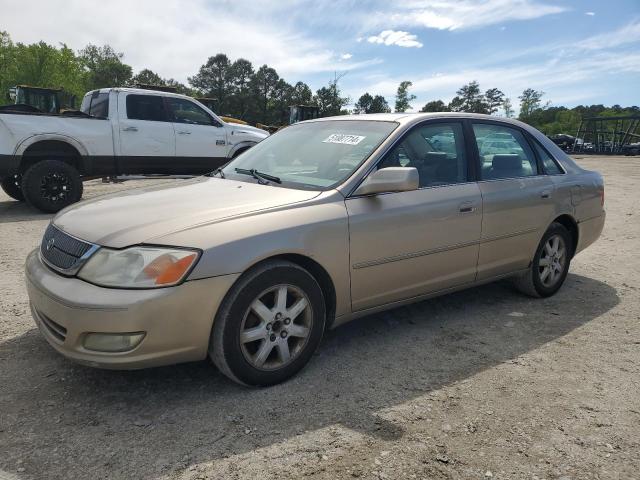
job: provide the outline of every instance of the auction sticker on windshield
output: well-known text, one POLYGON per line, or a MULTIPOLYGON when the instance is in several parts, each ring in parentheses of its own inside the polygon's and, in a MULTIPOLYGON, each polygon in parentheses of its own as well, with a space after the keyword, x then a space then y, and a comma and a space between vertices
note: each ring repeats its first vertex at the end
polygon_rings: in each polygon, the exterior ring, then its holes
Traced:
POLYGON ((331 143, 351 145, 355 145, 359 144, 362 140, 366 138, 365 136, 354 135, 342 134, 332 134, 323 141, 323 143, 331 143))

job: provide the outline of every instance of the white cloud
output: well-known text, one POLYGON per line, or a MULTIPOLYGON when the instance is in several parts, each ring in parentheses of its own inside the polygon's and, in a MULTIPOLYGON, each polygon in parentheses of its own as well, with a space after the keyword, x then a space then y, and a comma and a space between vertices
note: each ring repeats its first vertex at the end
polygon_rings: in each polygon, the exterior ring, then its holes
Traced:
MULTIPOLYGON (((546 92, 545 98, 559 104, 586 99, 596 98, 601 92, 596 91, 589 82, 595 79, 606 81, 615 75, 626 73, 636 74, 640 73, 640 53, 625 53, 613 56, 606 52, 599 52, 589 56, 582 56, 557 60, 556 58, 542 62, 532 62, 513 66, 487 67, 480 65, 467 69, 436 73, 426 72, 394 77, 373 76, 371 83, 362 86, 358 91, 366 91, 387 96, 393 96, 399 83, 407 78, 414 78, 411 92, 417 95, 417 100, 413 104, 418 107, 430 100, 441 99, 446 102, 450 101, 459 87, 473 80, 477 80, 483 90, 488 88, 497 87, 510 97, 513 103, 517 103, 517 96, 526 88, 532 88, 546 92)), ((355 99, 357 92, 348 91, 355 99)))
POLYGON ((352 58, 354 56, 350 53, 345 53, 340 56, 340 58, 343 60, 348 60, 352 58))
POLYGON ((413 47, 420 48, 424 45, 417 40, 417 36, 404 31, 384 30, 378 35, 368 37, 367 41, 370 43, 374 43, 388 45, 393 45, 410 48, 413 47))
POLYGON ((125 53, 124 61, 131 65, 135 71, 148 67, 164 77, 171 77, 183 82, 193 75, 208 57, 220 52, 226 53, 232 60, 241 57, 251 60, 256 67, 266 63, 290 81, 316 73, 351 70, 379 63, 378 59, 355 62, 340 57, 325 38, 313 38, 291 18, 284 16, 283 10, 294 5, 286 2, 261 2, 258 9, 251 0, 236 0, 219 4, 204 0, 193 0, 187 5, 179 0, 110 0, 108 8, 96 8, 95 3, 82 0, 26 0, 20 8, 3 8, 1 29, 7 30, 15 41, 32 43, 42 40, 55 45, 62 42, 77 50, 89 43, 101 45, 110 44, 116 50, 125 53))
POLYGON ((595 12, 589 11, 588 11, 584 13, 586 14, 584 15, 591 16, 595 16, 595 12))
POLYGON ((379 10, 372 20, 374 24, 401 26, 413 26, 431 28, 441 30, 453 30, 475 28, 518 20, 528 20, 566 11, 565 7, 545 3, 535 0, 409 0, 399 4, 393 4, 388 8, 379 10))
POLYGON ((592 36, 574 44, 573 46, 580 49, 589 50, 598 50, 616 47, 627 44, 640 42, 640 20, 635 20, 614 31, 600 34, 592 36))

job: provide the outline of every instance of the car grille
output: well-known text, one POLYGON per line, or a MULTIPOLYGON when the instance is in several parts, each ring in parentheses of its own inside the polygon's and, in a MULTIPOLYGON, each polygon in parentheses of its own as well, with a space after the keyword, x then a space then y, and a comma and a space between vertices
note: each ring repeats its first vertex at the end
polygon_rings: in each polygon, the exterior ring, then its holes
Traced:
POLYGON ((52 320, 41 312, 37 311, 37 315, 41 322, 41 323, 52 336, 57 340, 63 344, 66 338, 67 332, 66 328, 52 320))
POLYGON ((94 245, 84 242, 69 235, 50 224, 47 229, 43 237, 40 249, 41 254, 48 264, 57 269, 63 271, 72 271, 75 267, 79 266, 80 260, 94 245))

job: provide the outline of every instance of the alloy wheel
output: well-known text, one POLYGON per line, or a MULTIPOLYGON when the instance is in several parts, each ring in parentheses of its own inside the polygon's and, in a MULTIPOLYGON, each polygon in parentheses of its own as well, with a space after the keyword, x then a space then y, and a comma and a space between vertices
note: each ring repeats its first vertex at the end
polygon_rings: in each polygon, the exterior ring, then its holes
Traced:
POLYGON ((240 336, 241 349, 244 357, 253 367, 262 370, 272 370, 279 369, 289 364, 302 352, 312 330, 313 313, 309 299, 303 291, 293 285, 285 284, 272 287, 264 291, 253 300, 246 312, 241 325, 240 336))
POLYGON ((562 278, 562 274, 565 268, 567 260, 567 251, 565 242, 561 235, 556 234, 549 237, 542 250, 538 264, 538 270, 540 281, 544 287, 552 287, 562 278))

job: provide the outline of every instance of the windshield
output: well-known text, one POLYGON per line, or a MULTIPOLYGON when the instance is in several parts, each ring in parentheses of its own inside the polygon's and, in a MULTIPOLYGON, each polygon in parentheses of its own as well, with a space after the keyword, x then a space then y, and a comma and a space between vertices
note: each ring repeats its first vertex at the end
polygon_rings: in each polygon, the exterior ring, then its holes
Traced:
POLYGON ((398 126, 396 122, 363 120, 336 120, 305 123, 289 126, 251 148, 227 165, 223 170, 225 177, 241 180, 252 179, 248 176, 238 173, 235 169, 255 170, 259 173, 277 177, 285 187, 324 190, 339 184, 352 174, 375 149, 398 126))

